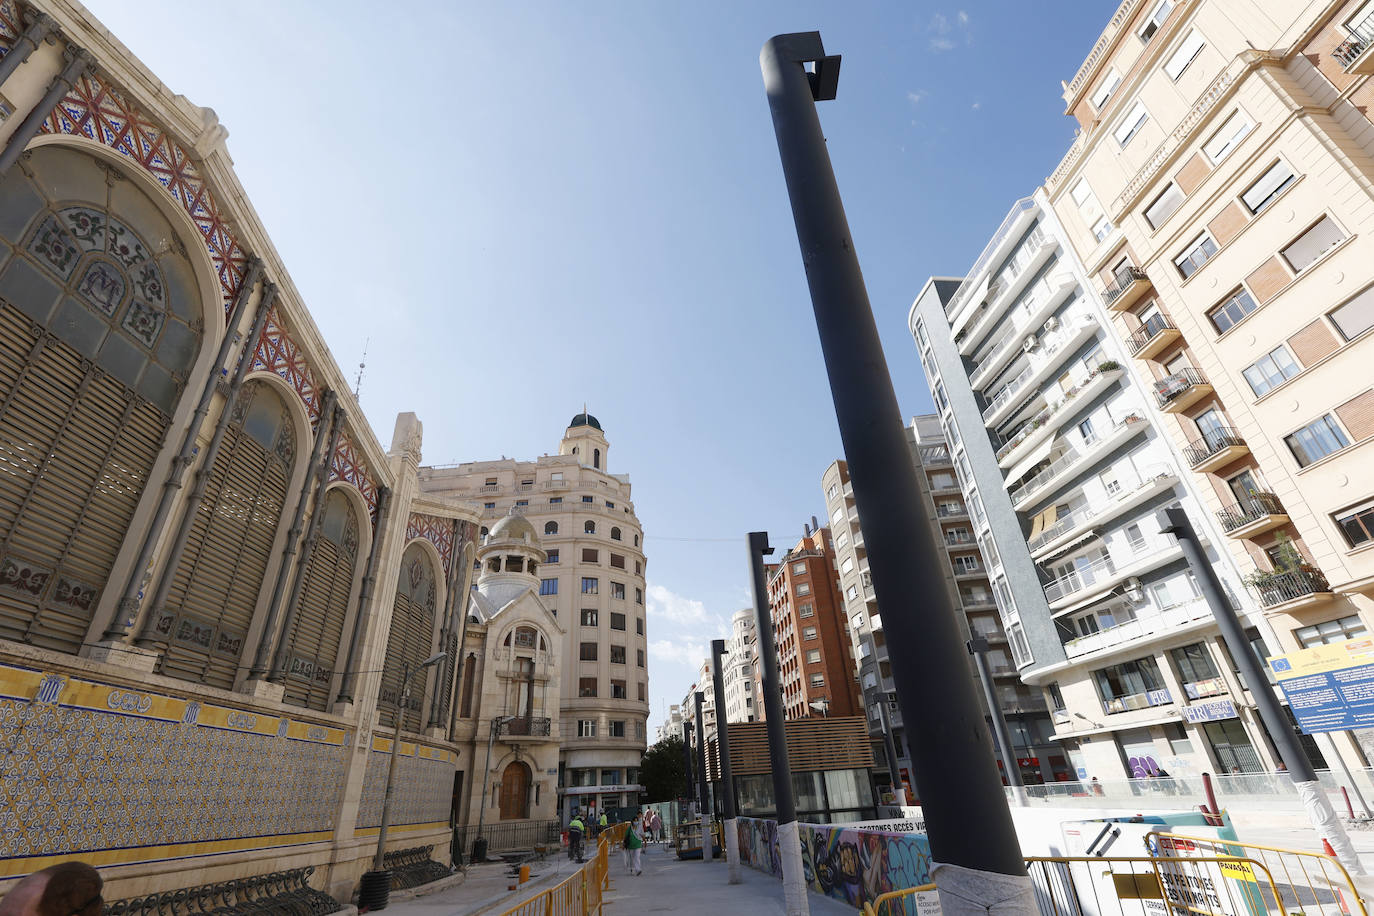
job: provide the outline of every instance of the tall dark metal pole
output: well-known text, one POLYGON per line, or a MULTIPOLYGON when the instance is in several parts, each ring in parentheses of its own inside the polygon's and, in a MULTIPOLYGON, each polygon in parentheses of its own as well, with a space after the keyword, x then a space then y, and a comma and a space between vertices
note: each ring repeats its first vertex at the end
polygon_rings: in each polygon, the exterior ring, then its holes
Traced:
POLYGON ((692 728, 691 723, 684 721, 682 724, 684 748, 685 778, 685 789, 684 794, 689 802, 694 798, 696 792, 693 777, 692 742, 692 728))
POLYGON ((1353 874, 1365 873, 1344 829, 1320 786, 1310 762, 1301 748, 1261 665, 1244 633, 1243 627, 1212 565, 1203 552, 1196 532, 1183 507, 1160 509, 1157 515, 1162 533, 1173 535, 1181 549, 1211 610, 1234 664, 1248 686, 1261 718, 1320 837, 1329 840, 1339 859, 1353 874))
POLYGON ((1008 900, 1020 893, 1031 908, 1031 890, 980 706, 963 657, 965 651, 955 609, 941 583, 939 554, 917 485, 916 472, 814 102, 835 98, 840 58, 826 55, 818 32, 778 35, 763 45, 760 62, 851 480, 864 524, 870 571, 883 616, 897 694, 903 710, 928 709, 910 751, 935 861, 981 872, 988 900, 1008 900), (996 877, 1016 877, 1015 888, 996 877), (807 73, 803 65, 814 62, 814 73, 807 73))
POLYGON ((763 557, 772 553, 766 532, 750 532, 747 539, 756 625, 757 653, 760 661, 761 689, 770 753, 776 812, 778 846, 782 864, 786 914, 809 913, 789 759, 786 743, 785 717, 781 695, 775 639, 766 584, 763 557))
POLYGON ((968 651, 974 658, 993 728, 993 733, 1003 765, 1005 776, 1018 805, 1026 805, 1026 794, 1019 770, 1019 765, 1003 713, 998 700, 988 664, 986 654, 989 649, 988 641, 983 636, 975 636, 967 642, 968 651))
MULTIPOLYGON (((716 639, 711 642, 712 654, 713 690, 717 721, 717 749, 718 773, 722 796, 723 827, 729 884, 741 883, 738 843, 736 802, 731 768, 722 658, 726 653, 724 639, 716 639)), ((732 664, 738 664, 739 660, 732 660, 732 664)))
POLYGON ((705 734, 703 710, 704 696, 703 691, 695 691, 694 696, 696 737, 697 741, 697 783, 702 834, 702 857, 704 862, 714 858, 714 846, 711 834, 712 809, 710 798, 706 760, 705 734))

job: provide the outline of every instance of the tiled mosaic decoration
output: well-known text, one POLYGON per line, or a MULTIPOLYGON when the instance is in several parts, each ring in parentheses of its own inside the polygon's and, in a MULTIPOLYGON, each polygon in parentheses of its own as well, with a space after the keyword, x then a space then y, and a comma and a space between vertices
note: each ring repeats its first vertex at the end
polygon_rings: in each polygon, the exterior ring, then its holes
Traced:
MULTIPOLYGON (((456 757, 450 752, 402 741, 393 790, 392 825, 421 824, 447 822, 449 817, 456 757)), ((390 740, 375 738, 368 760, 355 830, 380 827, 390 748, 390 740)))
POLYGON ((407 524, 406 541, 421 538, 428 540, 436 547, 443 561, 446 574, 451 575, 454 552, 454 520, 418 513, 411 513, 407 524))
POLYGON ((0 0, 0 53, 0 57, 10 49, 23 31, 17 6, 10 0, 0 0))
POLYGON ((201 233, 219 278, 227 317, 246 272, 247 255, 229 229, 226 220, 206 182, 184 148, 141 110, 100 76, 88 73, 82 77, 42 124, 40 132, 83 136, 103 144, 135 161, 157 180, 189 215, 201 233))
POLYGON ((122 861, 162 858, 168 845, 331 831, 341 802, 348 749, 346 732, 303 722, 31 670, 0 666, 0 861, 31 856, 123 850, 122 861))
POLYGON ((278 375, 299 395, 307 410, 312 428, 317 426, 320 418, 321 402, 320 390, 306 356, 295 342, 283 324, 279 308, 274 306, 271 310, 255 349, 251 369, 255 371, 267 371, 278 375))
POLYGON ((330 480, 342 480, 350 483, 358 489, 369 507, 370 515, 375 523, 377 508, 377 486, 372 477, 369 469, 356 447, 348 430, 344 429, 341 433, 336 449, 331 459, 330 480))

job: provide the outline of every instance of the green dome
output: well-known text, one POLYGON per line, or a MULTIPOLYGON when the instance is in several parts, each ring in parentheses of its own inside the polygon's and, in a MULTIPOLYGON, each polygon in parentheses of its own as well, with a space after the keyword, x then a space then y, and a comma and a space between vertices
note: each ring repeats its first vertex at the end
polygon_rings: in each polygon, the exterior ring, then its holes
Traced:
POLYGON ((569 424, 569 428, 584 426, 589 426, 598 430, 602 430, 600 423, 596 418, 588 413, 584 412, 573 417, 569 424))

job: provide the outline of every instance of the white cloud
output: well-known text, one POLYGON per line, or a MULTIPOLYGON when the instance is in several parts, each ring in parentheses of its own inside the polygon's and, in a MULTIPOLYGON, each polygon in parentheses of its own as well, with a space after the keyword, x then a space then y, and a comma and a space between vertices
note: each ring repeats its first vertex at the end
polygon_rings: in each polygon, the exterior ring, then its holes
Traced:
POLYGON ((712 620, 714 615, 708 614, 702 601, 679 595, 660 585, 649 585, 646 590, 647 602, 647 615, 657 621, 688 625, 704 624, 712 620))
MULTIPOLYGON (((690 666, 695 669, 709 654, 707 646, 687 640, 678 641, 662 639, 649 642, 648 649, 650 658, 657 661, 677 663, 690 666)), ((680 689, 685 690, 691 685, 683 684, 680 689)))
POLYGON ((975 111, 980 110, 981 106, 980 102, 974 101, 976 102, 972 103, 971 109, 975 111))
POLYGON ((912 105, 918 105, 925 97, 926 93, 923 91, 907 91, 907 98, 912 105))
POLYGON ((945 37, 931 38, 929 45, 931 49, 937 52, 949 51, 956 47, 956 43, 950 39, 945 37))
POLYGON ((969 24, 969 16, 967 12, 961 9, 957 14, 957 20, 962 27, 967 27, 969 24))
POLYGON ((962 9, 956 13, 953 21, 943 13, 934 13, 926 28, 926 32, 934 36, 929 39, 929 47, 933 52, 940 53, 952 50, 960 44, 973 45, 970 30, 971 21, 969 14, 962 9))
POLYGON ((933 15, 927 30, 940 35, 948 34, 951 28, 948 18, 944 15, 938 12, 933 15))

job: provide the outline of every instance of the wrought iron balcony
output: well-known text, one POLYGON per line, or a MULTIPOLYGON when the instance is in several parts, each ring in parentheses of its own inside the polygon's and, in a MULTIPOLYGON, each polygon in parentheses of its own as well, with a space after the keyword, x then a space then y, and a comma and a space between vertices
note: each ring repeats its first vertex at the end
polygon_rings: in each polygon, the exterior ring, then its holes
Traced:
POLYGON ((1374 42, 1374 12, 1371 12, 1359 22, 1348 27, 1351 35, 1332 51, 1332 56, 1339 62, 1343 69, 1360 73, 1367 72, 1371 69, 1369 59, 1365 52, 1369 50, 1374 42))
POLYGON ((1179 330, 1162 317, 1153 316, 1140 328, 1127 338, 1127 344, 1133 356, 1142 359, 1152 358, 1181 336, 1179 330))
POLYGON ((1103 299, 1108 308, 1115 310, 1122 310, 1135 302, 1150 283, 1148 276, 1143 270, 1132 265, 1127 265, 1114 273, 1112 282, 1103 289, 1103 299))
POLYGON ((498 735, 505 737, 549 737, 551 732, 551 719, 547 717, 511 717, 500 721, 498 735))
POLYGON ((1154 385, 1156 398, 1159 409, 1165 412, 1174 413, 1182 411, 1214 390, 1203 374, 1191 367, 1186 367, 1156 381, 1154 385))
POLYGON ((1189 443, 1183 450, 1184 456, 1193 470, 1204 471, 1219 466, 1236 458, 1248 451, 1248 446, 1237 430, 1229 427, 1221 427, 1189 443))
POLYGON ((1274 494, 1266 492, 1255 492, 1248 497, 1219 511, 1217 517, 1226 533, 1234 537, 1246 537, 1277 526, 1287 520, 1288 516, 1281 502, 1274 494))
POLYGON ((1323 574, 1316 570, 1296 570, 1288 572, 1277 572, 1266 576, 1253 584, 1260 596, 1261 605, 1266 609, 1304 598, 1327 594, 1331 591, 1323 574))

